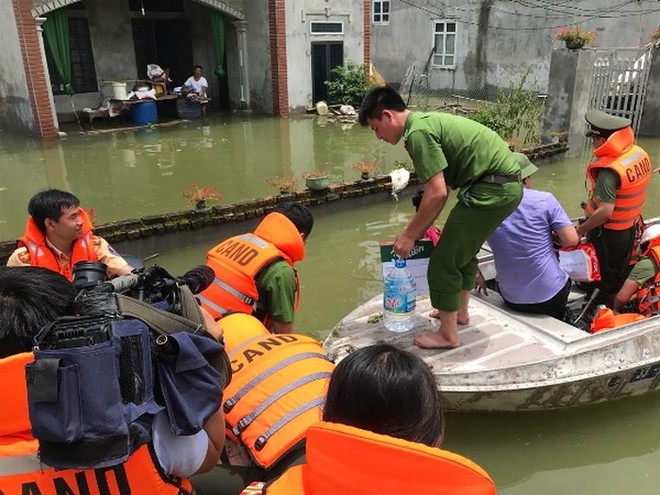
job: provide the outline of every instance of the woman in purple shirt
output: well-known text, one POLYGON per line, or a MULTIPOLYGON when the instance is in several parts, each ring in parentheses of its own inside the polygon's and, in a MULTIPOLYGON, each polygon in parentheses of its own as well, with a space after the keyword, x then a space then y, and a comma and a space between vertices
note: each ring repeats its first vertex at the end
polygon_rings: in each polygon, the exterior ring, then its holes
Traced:
MULTIPOLYGON (((559 319, 563 317, 571 283, 567 275, 560 267, 553 243, 553 231, 557 236, 560 244, 564 247, 577 245, 579 239, 576 229, 565 212, 552 193, 530 189, 531 175, 539 169, 522 153, 514 153, 521 167, 524 188, 522 201, 517 208, 496 230, 488 239, 494 258, 497 274, 496 278, 498 289, 506 304, 512 309, 524 312, 546 314, 559 319)), ((477 281, 477 289, 486 291, 485 279, 479 274, 477 281)))

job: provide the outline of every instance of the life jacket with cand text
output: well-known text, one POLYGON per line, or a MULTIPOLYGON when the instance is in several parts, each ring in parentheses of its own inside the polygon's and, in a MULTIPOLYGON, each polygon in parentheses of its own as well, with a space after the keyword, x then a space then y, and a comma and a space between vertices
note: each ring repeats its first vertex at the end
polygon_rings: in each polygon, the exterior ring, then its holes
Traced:
POLYGON ((220 320, 233 374, 231 383, 224 389, 223 398, 227 438, 243 443, 253 459, 263 468, 268 469, 283 457, 304 442, 307 429, 321 420, 328 385, 334 366, 317 340, 298 334, 270 334, 257 319, 249 315, 236 313, 220 320))
POLYGON ((44 267, 59 273, 71 281, 73 277, 73 266, 80 261, 98 261, 93 240, 93 226, 87 214, 84 209, 79 208, 78 212, 83 222, 82 233, 81 238, 77 239, 74 243, 71 255, 71 261, 68 267, 62 267, 53 251, 46 244, 45 235, 38 227, 34 219, 30 216, 27 221, 24 235, 17 241, 17 247, 25 247, 29 253, 31 266, 44 267))
POLYGON ((600 200, 594 197, 597 176, 600 170, 607 169, 614 171, 619 179, 619 186, 617 190, 614 205, 614 211, 603 227, 612 230, 625 230, 633 227, 641 215, 652 171, 651 163, 648 154, 641 148, 634 144, 634 136, 631 126, 612 133, 605 143, 594 151, 594 160, 588 166, 586 176, 586 187, 588 195, 585 212, 590 217, 599 206, 600 200))
POLYGON ((137 494, 178 495, 192 494, 192 486, 188 480, 169 476, 164 473, 156 458, 152 444, 141 445, 124 463, 110 467, 95 469, 71 469, 57 470, 43 464, 38 455, 38 442, 31 434, 25 378, 25 366, 33 361, 33 353, 23 353, 0 359, 0 372, 6 384, 0 411, 0 492, 9 495, 19 494, 42 495, 83 494, 126 495, 137 494))
POLYGON ((650 241, 649 248, 644 256, 651 256, 656 268, 656 273, 654 277, 643 284, 636 294, 637 297, 638 311, 647 316, 651 316, 660 314, 660 238, 656 238, 650 241))
MULTIPOLYGON (((217 320, 228 314, 237 312, 254 315, 260 302, 256 279, 261 271, 276 260, 285 260, 293 270, 294 263, 304 258, 304 243, 294 224, 282 214, 274 212, 267 215, 254 232, 231 237, 212 248, 207 254, 207 265, 214 270, 215 276, 212 284, 197 296, 202 306, 217 320)), ((297 292, 295 310, 298 306, 300 290, 297 274, 295 275, 297 292)), ((266 314, 264 322, 268 326, 270 316, 266 314)))
POLYGON ((281 477, 265 487, 265 495, 286 495, 295 494, 318 495, 390 495, 413 494, 438 495, 496 495, 495 484, 486 471, 469 459, 445 450, 376 433, 341 424, 322 422, 307 430, 306 463, 290 468, 281 477))

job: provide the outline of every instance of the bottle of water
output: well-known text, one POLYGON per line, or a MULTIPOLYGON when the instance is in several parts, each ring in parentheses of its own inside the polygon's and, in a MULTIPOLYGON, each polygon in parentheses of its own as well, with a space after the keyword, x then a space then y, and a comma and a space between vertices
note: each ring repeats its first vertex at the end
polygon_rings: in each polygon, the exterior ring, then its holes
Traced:
POLYGON ((386 277, 384 283, 384 326, 389 330, 395 332, 405 332, 411 330, 414 325, 413 313, 416 305, 416 283, 413 277, 406 267, 406 263, 405 259, 397 258, 395 261, 395 266, 386 277))

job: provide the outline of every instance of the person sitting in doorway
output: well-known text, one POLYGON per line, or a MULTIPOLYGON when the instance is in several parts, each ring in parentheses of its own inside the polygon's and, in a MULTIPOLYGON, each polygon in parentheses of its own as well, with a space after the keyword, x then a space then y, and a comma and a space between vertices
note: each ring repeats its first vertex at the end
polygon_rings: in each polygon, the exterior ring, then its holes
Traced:
POLYGON ((201 106, 202 115, 206 116, 206 105, 208 101, 208 97, 207 93, 208 87, 208 83, 206 79, 203 75, 203 68, 199 65, 195 65, 193 71, 193 75, 188 78, 183 85, 184 89, 188 91, 186 97, 198 100, 201 106))
POLYGON ((7 266, 38 266, 47 268, 57 272, 69 279, 73 280, 73 266, 79 261, 98 261, 106 265, 108 278, 130 273, 133 269, 102 237, 94 235, 91 221, 84 209, 80 207, 79 199, 71 193, 55 189, 49 189, 38 193, 32 197, 28 205, 29 217, 26 224, 25 233, 17 242, 17 248, 7 261, 7 266))
POLYGON ((643 254, 631 271, 623 285, 615 297, 613 305, 616 312, 623 312, 625 307, 632 304, 637 312, 647 316, 660 315, 660 225, 654 225, 647 227, 640 241, 640 250, 643 254))
MULTIPOLYGON (((499 291, 507 306, 518 311, 548 315, 558 319, 563 318, 568 297, 570 293, 571 281, 565 271, 561 269, 554 247, 553 232, 563 247, 578 245, 579 239, 576 230, 568 216, 557 200, 551 193, 531 189, 531 177, 538 169, 523 153, 513 153, 520 166, 524 187, 522 200, 514 212, 488 237, 487 241, 493 253, 497 274, 496 278, 499 291)), ((477 291, 487 293, 486 282, 482 274, 478 271, 477 282, 477 291)))
POLYGON ((487 473, 478 465, 466 458, 440 448, 444 435, 443 403, 434 378, 428 365, 419 356, 386 344, 379 344, 360 349, 350 354, 338 364, 330 380, 322 421, 307 430, 306 464, 291 467, 281 478, 266 486, 265 495, 300 494, 328 495, 333 494, 353 495, 421 493, 438 495, 468 493, 475 495, 492 495, 496 493, 495 484, 487 473), (380 459, 376 467, 374 459, 380 459))
POLYGON ((155 64, 147 64, 147 76, 150 81, 157 83, 162 83, 165 95, 170 93, 169 83, 173 82, 170 76, 170 68, 163 69, 159 65, 155 64))

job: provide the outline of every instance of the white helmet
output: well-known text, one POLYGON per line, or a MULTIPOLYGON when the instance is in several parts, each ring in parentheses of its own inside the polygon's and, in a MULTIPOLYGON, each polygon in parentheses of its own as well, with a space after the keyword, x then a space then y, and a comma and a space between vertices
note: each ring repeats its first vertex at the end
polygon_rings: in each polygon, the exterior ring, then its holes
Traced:
POLYGON ((640 244, 643 244, 657 237, 660 237, 660 224, 656 224, 650 226, 646 228, 640 240, 640 244))

